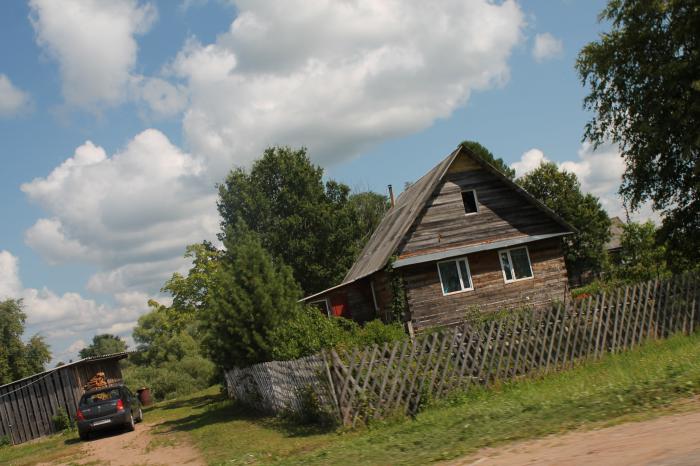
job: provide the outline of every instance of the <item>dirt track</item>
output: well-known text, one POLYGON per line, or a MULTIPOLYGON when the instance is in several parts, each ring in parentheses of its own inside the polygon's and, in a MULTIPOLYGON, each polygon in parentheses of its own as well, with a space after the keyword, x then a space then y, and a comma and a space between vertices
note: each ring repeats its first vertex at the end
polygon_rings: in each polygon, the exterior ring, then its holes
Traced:
POLYGON ((159 433, 154 431, 152 425, 143 423, 137 424, 135 432, 112 432, 98 435, 89 441, 81 443, 82 454, 78 460, 73 460, 68 464, 95 464, 115 466, 137 465, 182 465, 197 466, 206 464, 198 451, 181 437, 170 433, 159 433))
POLYGON ((460 466, 477 465, 481 466, 552 465, 595 465, 600 466, 623 465, 673 466, 700 465, 700 411, 690 413, 670 415, 647 421, 629 423, 593 431, 581 431, 512 444, 497 448, 484 449, 472 456, 448 463, 449 466, 460 466))

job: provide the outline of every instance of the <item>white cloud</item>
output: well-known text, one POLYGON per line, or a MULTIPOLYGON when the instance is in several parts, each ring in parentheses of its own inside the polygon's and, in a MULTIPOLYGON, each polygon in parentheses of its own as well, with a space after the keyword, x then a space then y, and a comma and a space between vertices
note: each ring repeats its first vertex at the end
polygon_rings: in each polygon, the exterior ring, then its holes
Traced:
POLYGON ((17 115, 27 111, 31 104, 31 100, 28 94, 14 86, 8 77, 4 74, 0 73, 0 117, 8 117, 17 115))
POLYGON ((22 299, 27 318, 25 335, 40 333, 46 337, 55 358, 64 358, 68 355, 74 357, 78 350, 85 346, 84 338, 91 338, 95 333, 108 331, 118 334, 125 335, 131 332, 139 316, 148 311, 147 302, 150 295, 132 292, 117 294, 115 306, 100 304, 93 300, 84 298, 79 293, 69 292, 59 295, 48 289, 24 288, 20 280, 18 262, 17 258, 8 251, 0 251, 0 299, 7 297, 22 299))
POLYGON ((520 160, 512 164, 512 168, 516 170, 516 176, 520 177, 537 168, 541 163, 549 161, 540 149, 533 148, 523 153, 520 160))
POLYGON ((146 130, 129 142, 124 149, 109 157, 105 150, 89 141, 77 148, 74 154, 44 178, 38 178, 20 187, 24 192, 50 214, 50 218, 40 218, 25 234, 26 242, 40 253, 49 263, 86 262, 98 266, 101 270, 89 281, 91 290, 112 293, 133 289, 155 292, 169 275, 185 265, 182 255, 186 245, 215 237, 218 226, 215 187, 202 181, 202 164, 171 144, 165 135, 155 130, 146 130))
POLYGON ((510 0, 497 4, 484 0, 455 0, 428 5, 424 2, 376 1, 336 2, 298 0, 285 2, 263 1, 236 1, 238 14, 227 33, 219 35, 216 43, 202 44, 191 38, 170 66, 170 71, 188 82, 191 102, 183 121, 184 134, 193 152, 206 158, 210 172, 218 179, 233 164, 246 165, 266 147, 274 144, 305 145, 317 162, 329 163, 351 157, 370 145, 428 127, 437 119, 447 117, 467 100, 472 92, 504 83, 509 77, 508 59, 512 50, 521 41, 524 17, 517 3, 510 0))
POLYGON ((135 0, 114 0, 107 2, 96 0, 30 0, 30 18, 36 34, 37 43, 59 64, 62 78, 63 94, 67 103, 80 107, 93 110, 102 105, 114 105, 122 102, 127 96, 127 89, 136 60, 138 47, 134 36, 147 32, 157 17, 156 9, 151 3, 140 4, 135 0))
POLYGON ((563 56, 563 42, 549 33, 543 33, 535 35, 534 45, 532 50, 532 54, 535 60, 540 63, 549 59, 557 58, 563 56))
POLYGON ((11 299, 17 299, 22 290, 21 282, 19 276, 18 262, 17 258, 7 251, 0 251, 0 300, 11 299))
MULTIPOLYGON (((594 195, 600 199, 601 204, 610 216, 618 216, 624 220, 626 215, 622 199, 618 192, 625 169, 625 163, 619 152, 618 148, 612 144, 605 144, 594 150, 592 145, 586 142, 581 145, 577 153, 577 159, 563 162, 556 162, 559 168, 575 174, 581 183, 582 190, 594 195)), ((522 176, 535 169, 543 162, 550 161, 541 150, 534 148, 523 153, 520 160, 512 164, 518 177, 522 176)), ((645 205, 635 212, 630 212, 631 219, 637 221, 644 221, 648 218, 660 224, 660 217, 657 212, 653 212, 649 205, 645 205)))

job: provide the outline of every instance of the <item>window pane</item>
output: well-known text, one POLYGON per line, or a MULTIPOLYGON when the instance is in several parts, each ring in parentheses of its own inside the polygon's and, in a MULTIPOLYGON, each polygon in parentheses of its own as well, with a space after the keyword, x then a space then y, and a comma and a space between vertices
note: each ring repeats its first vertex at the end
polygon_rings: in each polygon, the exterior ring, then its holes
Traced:
POLYGON ((464 191, 461 193, 465 211, 465 213, 474 213, 478 211, 476 199, 475 191, 471 190, 469 191, 464 191))
POLYGON ((511 258, 513 263, 513 267, 516 279, 532 277, 532 272, 530 264, 527 253, 525 248, 518 248, 510 251, 511 258))
POLYGON ((472 288, 471 279, 471 278, 468 271, 467 265, 465 260, 461 260, 458 262, 462 278, 462 279, 465 289, 472 288))
POLYGON ((443 293, 449 293, 462 290, 458 274, 456 262, 452 262, 444 262, 439 264, 440 276, 442 281, 443 293))
POLYGON ((513 280, 513 278, 511 272, 511 268, 507 252, 502 252, 500 253, 501 265, 503 270, 507 281, 513 280))

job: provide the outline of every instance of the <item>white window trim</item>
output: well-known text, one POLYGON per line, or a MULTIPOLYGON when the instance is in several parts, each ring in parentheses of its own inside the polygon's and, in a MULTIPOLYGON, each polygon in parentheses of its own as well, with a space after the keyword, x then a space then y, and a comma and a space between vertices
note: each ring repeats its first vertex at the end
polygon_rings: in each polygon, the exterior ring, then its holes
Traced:
POLYGON ((470 268, 468 258, 465 256, 459 258, 440 261, 436 264, 438 271, 441 289, 443 296, 446 296, 475 290, 474 287, 473 279, 470 268), (446 293, 444 290, 443 282, 440 270, 440 264, 450 262, 458 262, 460 261, 466 262, 465 263, 471 287, 467 288, 464 287, 464 281, 460 267, 457 264, 457 269, 460 282, 462 289, 451 292, 446 293))
POLYGON ((534 270, 532 266, 532 262, 529 254, 529 250, 527 246, 518 246, 510 248, 498 250, 498 261, 503 275, 504 283, 510 283, 534 279, 534 270), (515 272, 513 267, 513 263, 510 251, 524 248, 525 250, 531 272, 531 277, 515 278, 515 272), (508 281, 501 259, 501 253, 507 253, 510 266, 510 271, 513 278, 508 281))
POLYGON ((467 213, 466 211, 464 214, 466 216, 475 215, 479 213, 480 209, 479 208, 479 203, 476 189, 465 189, 460 191, 460 195, 463 193, 469 192, 473 192, 475 201, 476 211, 467 213))
POLYGON ((325 307, 327 316, 330 317, 332 316, 329 300, 327 297, 319 300, 311 301, 310 300, 309 305, 311 305, 321 303, 323 303, 325 307))

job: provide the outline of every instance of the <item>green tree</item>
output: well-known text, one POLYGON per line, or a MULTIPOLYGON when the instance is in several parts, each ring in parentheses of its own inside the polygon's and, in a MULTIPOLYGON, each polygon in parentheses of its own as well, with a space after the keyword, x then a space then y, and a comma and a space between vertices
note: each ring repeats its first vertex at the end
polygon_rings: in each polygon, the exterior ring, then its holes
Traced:
POLYGON ((236 223, 241 219, 258 235, 263 246, 274 258, 279 258, 292 268, 293 274, 306 294, 322 290, 340 282, 351 265, 359 249, 364 245, 361 238, 367 238, 367 231, 376 217, 370 217, 364 207, 375 202, 375 199, 358 198, 351 203, 349 186, 330 180, 323 183, 323 169, 311 163, 304 149, 294 150, 288 147, 274 147, 266 150, 261 158, 254 163, 250 173, 240 168, 230 172, 225 181, 219 188, 218 208, 222 218, 222 240, 226 231, 236 231, 236 223))
POLYGON ((237 366, 245 366, 272 359, 272 344, 270 334, 296 310, 301 293, 298 285, 294 280, 291 269, 279 260, 275 260, 265 249, 257 234, 246 226, 243 221, 238 221, 234 230, 230 227, 224 238, 225 252, 215 273, 213 282, 208 295, 208 306, 200 317, 204 333, 202 343, 209 358, 222 370, 237 366))
POLYGON ((665 260, 666 252, 665 245, 657 243, 657 233, 656 226, 650 221, 643 223, 629 222, 624 225, 620 240, 621 246, 618 263, 614 269, 614 275, 621 280, 635 282, 667 277, 669 273, 665 260))
POLYGON ((585 137, 597 145, 609 141, 617 143, 627 164, 620 191, 633 210, 646 201, 651 200, 655 209, 664 211, 662 234, 667 241, 674 258, 684 259, 673 266, 677 269, 697 264, 700 258, 700 117, 700 10, 697 0, 611 0, 598 18, 610 24, 612 28, 580 51, 576 66, 583 83, 590 91, 583 105, 595 114, 585 128, 585 137))
POLYGON ((486 147, 475 141, 464 140, 461 144, 464 147, 468 149, 480 157, 500 171, 503 174, 507 177, 512 180, 515 178, 515 170, 509 166, 502 158, 496 158, 486 147))
MULTIPOLYGON (((172 294, 173 300, 172 305, 162 314, 167 314, 168 326, 171 332, 179 332, 194 322, 197 314, 203 310, 207 303, 207 297, 213 276, 223 253, 207 241, 187 246, 185 258, 192 259, 192 265, 186 277, 176 271, 160 290, 172 294)), ((152 307, 157 308, 159 304, 153 302, 152 307)))
POLYGON ((22 301, 17 299, 8 299, 0 302, 0 385, 43 371, 44 365, 50 361, 51 355, 48 347, 41 336, 35 335, 26 344, 21 340, 25 329, 26 314, 22 311, 22 301))
POLYGON ((353 255, 353 260, 362 249, 373 233, 386 212, 389 208, 389 202, 386 196, 369 191, 353 194, 349 197, 348 204, 346 208, 351 218, 351 224, 355 231, 352 235, 355 241, 355 252, 353 255))
POLYGON ((582 193, 580 183, 575 174, 560 169, 553 163, 549 162, 541 164, 538 168, 518 179, 517 183, 574 227, 577 232, 564 238, 564 252, 567 268, 570 274, 575 276, 586 270, 597 272, 602 271, 606 258, 604 246, 609 239, 610 219, 595 196, 582 193))
POLYGON ((105 355, 127 351, 127 344, 118 336, 110 334, 100 334, 94 336, 90 345, 80 350, 78 355, 82 358, 86 358, 105 355))

